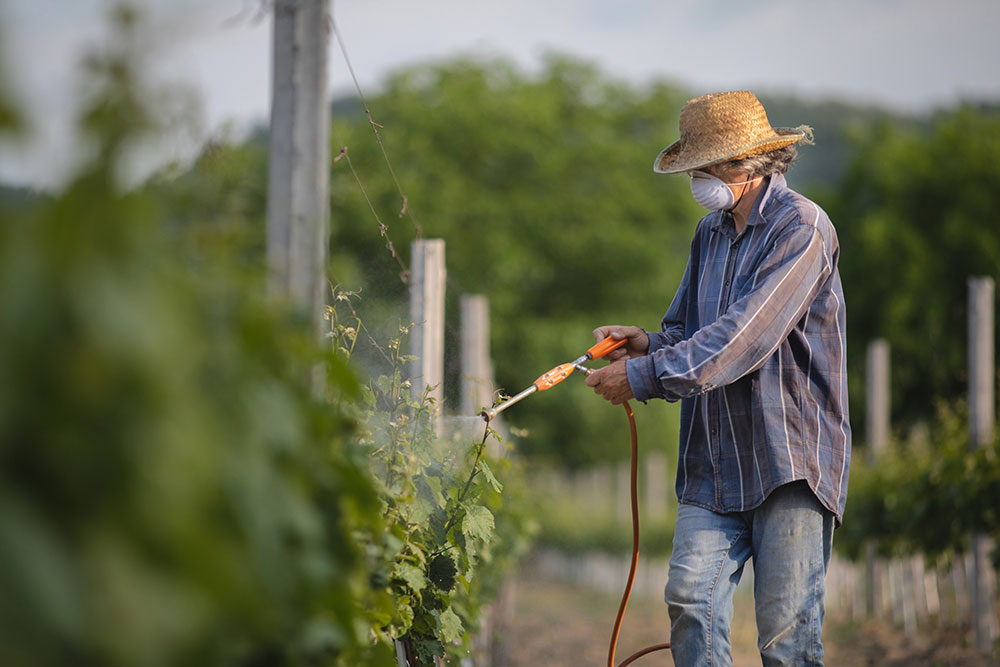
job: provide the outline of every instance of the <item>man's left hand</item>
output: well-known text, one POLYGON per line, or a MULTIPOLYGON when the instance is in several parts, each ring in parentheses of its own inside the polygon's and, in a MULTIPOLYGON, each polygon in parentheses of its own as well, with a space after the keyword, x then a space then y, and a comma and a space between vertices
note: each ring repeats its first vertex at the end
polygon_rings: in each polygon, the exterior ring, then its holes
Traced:
POLYGON ((626 369, 626 360, 622 359, 592 373, 586 378, 586 384, 594 388, 595 392, 613 404, 618 405, 634 398, 628 379, 626 369))

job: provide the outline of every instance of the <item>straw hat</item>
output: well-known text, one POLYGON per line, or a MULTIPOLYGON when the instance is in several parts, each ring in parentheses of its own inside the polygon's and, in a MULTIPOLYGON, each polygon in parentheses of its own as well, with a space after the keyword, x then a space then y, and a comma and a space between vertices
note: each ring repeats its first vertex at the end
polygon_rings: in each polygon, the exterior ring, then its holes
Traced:
POLYGON ((654 162, 653 171, 659 173, 678 173, 777 149, 804 140, 811 144, 811 129, 806 126, 795 128, 772 128, 762 105, 749 90, 709 94, 688 101, 681 110, 679 122, 680 139, 661 151, 654 162))

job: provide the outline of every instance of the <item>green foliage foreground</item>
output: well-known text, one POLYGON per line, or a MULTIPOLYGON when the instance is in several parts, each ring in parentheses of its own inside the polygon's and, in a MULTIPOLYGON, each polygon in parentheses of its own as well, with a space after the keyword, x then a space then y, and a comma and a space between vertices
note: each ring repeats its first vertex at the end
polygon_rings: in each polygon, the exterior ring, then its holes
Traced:
MULTIPOLYGON (((127 193, 119 182, 130 151, 156 126, 132 55, 134 14, 121 10, 116 16, 123 39, 90 63, 91 92, 79 124, 93 156, 62 191, 5 216, 0 227, 0 583, 0 665, 349 665, 394 663, 394 639, 402 639, 423 665, 436 656, 466 652, 480 606, 520 547, 526 527, 513 510, 514 484, 500 492, 504 465, 468 456, 468 444, 444 456, 426 418, 433 405, 411 401, 396 364, 366 387, 339 344, 354 336, 331 314, 333 348, 322 349, 312 337, 311 317, 267 296, 259 220, 223 197, 212 207, 175 207, 155 187, 127 193)), ((218 163, 213 184, 226 181, 225 163, 218 163)), ((0 114, 0 131, 15 125, 0 114)))
MULTIPOLYGON (((327 655, 357 643, 353 601, 365 583, 352 533, 378 527, 373 484, 342 446, 352 427, 346 418, 310 394, 308 369, 319 360, 296 318, 260 296, 263 291, 219 264, 193 271, 154 225, 151 203, 142 196, 120 194, 108 160, 95 163, 34 216, 0 226, 0 452, 0 662, 7 664, 234 664, 327 655)), ((341 363, 329 358, 331 388, 357 394, 357 383, 341 363)))
POLYGON ((147 126, 124 53, 96 64, 97 92, 84 113, 82 127, 100 150, 65 190, 21 218, 4 220, 0 233, 0 545, 0 663, 23 665, 279 664, 334 655, 364 642, 356 600, 368 587, 354 533, 380 530, 375 489, 365 470, 343 445, 353 429, 350 419, 313 395, 307 380, 315 363, 328 366, 330 391, 358 395, 357 382, 341 360, 320 357, 301 318, 263 297, 262 283, 227 262, 191 263, 157 220, 155 204, 147 195, 123 193, 117 178, 121 157, 147 126))

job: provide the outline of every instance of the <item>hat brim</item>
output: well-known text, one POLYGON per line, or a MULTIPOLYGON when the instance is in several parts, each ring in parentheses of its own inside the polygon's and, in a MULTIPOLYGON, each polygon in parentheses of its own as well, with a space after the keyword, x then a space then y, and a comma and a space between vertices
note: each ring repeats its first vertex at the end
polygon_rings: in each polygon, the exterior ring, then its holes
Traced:
POLYGON ((774 128, 775 135, 741 147, 736 150, 720 155, 705 154, 688 156, 680 160, 682 145, 680 139, 660 152, 654 161, 653 168, 654 173, 669 174, 680 173, 701 168, 739 158, 775 150, 799 142, 808 135, 797 128, 774 128))

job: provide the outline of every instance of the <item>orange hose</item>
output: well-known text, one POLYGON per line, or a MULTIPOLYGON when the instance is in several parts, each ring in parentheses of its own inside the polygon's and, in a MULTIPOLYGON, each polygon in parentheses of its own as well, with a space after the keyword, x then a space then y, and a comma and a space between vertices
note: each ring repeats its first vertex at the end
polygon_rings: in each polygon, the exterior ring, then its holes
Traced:
MULTIPOLYGON (((633 411, 629 403, 625 401, 623 405, 629 422, 631 442, 630 491, 631 497, 631 511, 633 535, 633 542, 630 569, 611 637, 608 658, 608 667, 615 667, 615 653, 620 629, 629 598, 633 585, 638 560, 639 544, 639 522, 637 492, 638 446, 637 431, 633 411)), ((625 667, 641 657, 653 652, 670 648, 670 642, 647 647, 636 652, 624 660, 618 667, 625 667)))

